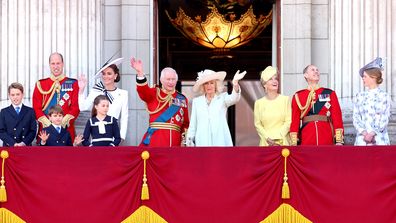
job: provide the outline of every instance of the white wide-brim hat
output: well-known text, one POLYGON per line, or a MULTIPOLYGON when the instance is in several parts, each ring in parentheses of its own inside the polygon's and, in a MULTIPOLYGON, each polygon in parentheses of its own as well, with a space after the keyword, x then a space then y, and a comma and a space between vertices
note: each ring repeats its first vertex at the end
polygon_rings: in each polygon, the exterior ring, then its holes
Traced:
POLYGON ((222 81, 224 80, 226 76, 226 72, 225 71, 221 71, 217 72, 211 70, 205 69, 204 71, 198 72, 198 75, 197 80, 193 87, 193 91, 196 92, 197 92, 200 90, 200 86, 205 83, 212 80, 217 80, 222 81))
POLYGON ((102 71, 109 67, 110 65, 115 64, 113 65, 118 65, 122 63, 124 59, 125 58, 118 58, 111 61, 108 61, 96 72, 95 77, 96 78, 102 77, 101 76, 102 71))

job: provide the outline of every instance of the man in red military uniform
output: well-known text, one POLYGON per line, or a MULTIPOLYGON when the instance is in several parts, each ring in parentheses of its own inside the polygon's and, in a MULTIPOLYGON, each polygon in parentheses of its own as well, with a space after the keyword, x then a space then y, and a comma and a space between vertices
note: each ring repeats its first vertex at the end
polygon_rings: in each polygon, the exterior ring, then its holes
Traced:
POLYGON ((185 143, 184 136, 189 126, 188 107, 188 102, 186 97, 182 94, 176 91, 175 89, 178 78, 176 71, 169 67, 162 69, 160 79, 163 88, 156 86, 152 88, 148 86, 147 80, 143 72, 141 60, 136 60, 132 57, 131 62, 131 67, 137 71, 137 91, 140 98, 146 103, 149 116, 149 127, 142 140, 141 145, 146 146, 180 146, 185 143))
POLYGON ((49 58, 49 64, 51 72, 51 77, 37 81, 33 94, 33 107, 40 127, 39 132, 44 127, 52 125, 47 116, 49 108, 57 104, 61 106, 65 115, 62 121, 62 126, 68 129, 74 141, 75 133, 74 122, 79 114, 78 95, 79 89, 77 80, 66 77, 63 73, 64 64, 62 55, 58 53, 52 53, 49 58))
POLYGON ((313 65, 308 65, 304 70, 304 76, 308 84, 308 88, 296 92, 292 99, 292 120, 290 130, 291 144, 295 145, 299 144, 304 145, 334 145, 332 144, 342 145, 344 132, 341 109, 335 92, 331 89, 319 87, 318 83, 320 79, 320 74, 318 68, 313 65))

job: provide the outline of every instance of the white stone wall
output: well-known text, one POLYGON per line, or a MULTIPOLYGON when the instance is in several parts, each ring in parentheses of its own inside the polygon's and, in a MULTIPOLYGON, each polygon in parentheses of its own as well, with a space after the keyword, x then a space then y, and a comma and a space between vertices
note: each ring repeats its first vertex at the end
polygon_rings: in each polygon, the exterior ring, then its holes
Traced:
POLYGON ((0 87, 0 96, 1 108, 9 103, 7 99, 7 86, 13 82, 19 82, 25 86, 25 104, 31 104, 31 97, 36 81, 41 78, 48 77, 50 73, 48 63, 48 58, 51 53, 56 51, 64 55, 65 72, 68 76, 76 78, 79 73, 90 74, 95 72, 101 62, 102 29, 101 22, 102 18, 100 0, 45 0, 41 1, 13 0, 1 0, 1 21, 0 74, 1 78, 0 87))
POLYGON ((293 95, 296 91, 306 87, 306 82, 303 76, 302 72, 305 67, 310 64, 315 64, 319 69, 321 73, 321 78, 320 85, 329 87, 329 37, 328 0, 281 0, 282 28, 282 55, 283 79, 282 87, 283 85, 282 93, 289 96, 293 95))
MULTIPOLYGON (((36 80, 49 76, 48 56, 55 51, 62 53, 65 61, 65 72, 69 77, 77 78, 77 74, 86 74, 90 83, 85 93, 88 94, 95 81, 93 75, 100 66, 116 52, 126 59, 120 68, 122 76, 118 87, 129 91, 129 112, 128 135, 126 141, 123 145, 138 145, 148 125, 148 116, 145 110, 145 106, 136 94, 135 73, 129 66, 129 57, 134 56, 143 60, 146 72, 149 77, 153 62, 152 49, 153 44, 152 17, 153 13, 152 0, 45 0, 41 1, 13 0, 1 0, 1 28, 0 75, 2 80, 0 84, 0 97, 1 107, 8 105, 7 94, 7 86, 12 82, 17 81, 25 85, 25 103, 31 106, 31 97, 36 80)), ((85 121, 89 116, 89 112, 83 112, 77 122, 77 131, 82 133, 85 121)))
POLYGON ((393 103, 392 116, 389 128, 392 142, 396 144, 396 103, 396 76, 391 74, 396 70, 396 58, 394 54, 396 47, 396 22, 395 18, 396 2, 392 0, 379 1, 375 0, 282 0, 282 37, 283 93, 290 96, 296 91, 307 86, 302 74, 303 68, 309 64, 316 64, 321 72, 321 86, 332 88, 336 91, 342 107, 345 129, 347 137, 347 143, 352 144, 355 132, 352 123, 352 104, 353 96, 364 89, 358 71, 364 65, 378 56, 386 58, 384 74, 384 83, 380 86, 391 95, 393 103))
POLYGON ((393 0, 366 0, 362 1, 350 0, 345 1, 337 0, 329 0, 330 41, 330 68, 331 86, 333 86, 339 96, 343 110, 344 120, 346 128, 346 134, 353 137, 355 133, 352 123, 352 101, 354 96, 359 92, 365 90, 358 72, 360 68, 378 56, 385 59, 383 75, 384 82, 379 86, 388 92, 392 100, 392 114, 391 121, 388 128, 391 136, 391 142, 396 144, 396 76, 394 75, 396 71, 396 57, 395 53, 396 45, 396 2, 393 0))
POLYGON ((129 119, 127 137, 126 142, 122 145, 138 145, 148 126, 148 115, 145 109, 145 104, 141 101, 136 92, 136 74, 134 70, 130 68, 129 59, 133 56, 142 60, 144 64, 144 70, 148 77, 151 77, 150 73, 153 55, 152 44, 153 39, 152 22, 152 0, 105 0, 103 5, 104 15, 103 46, 104 58, 108 58, 120 49, 120 56, 126 58, 121 67, 121 80, 119 87, 129 91, 129 119))

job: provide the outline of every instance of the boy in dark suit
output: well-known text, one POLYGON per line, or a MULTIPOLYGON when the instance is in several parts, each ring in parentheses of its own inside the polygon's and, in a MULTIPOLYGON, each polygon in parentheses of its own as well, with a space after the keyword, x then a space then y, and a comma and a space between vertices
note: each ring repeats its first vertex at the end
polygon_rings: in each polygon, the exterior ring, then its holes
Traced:
POLYGON ((40 145, 45 146, 71 146, 73 145, 70 133, 64 128, 62 126, 62 121, 64 114, 64 113, 61 106, 57 105, 54 106, 53 106, 49 109, 48 118, 52 124, 41 131, 40 130, 39 137, 39 141, 40 145))
POLYGON ((2 109, 0 113, 0 138, 3 142, 3 146, 8 147, 31 146, 34 139, 37 133, 37 123, 34 110, 32 108, 25 105, 22 102, 24 95, 24 90, 23 86, 19 83, 12 83, 8 88, 8 96, 11 101, 11 105, 7 107, 2 109))

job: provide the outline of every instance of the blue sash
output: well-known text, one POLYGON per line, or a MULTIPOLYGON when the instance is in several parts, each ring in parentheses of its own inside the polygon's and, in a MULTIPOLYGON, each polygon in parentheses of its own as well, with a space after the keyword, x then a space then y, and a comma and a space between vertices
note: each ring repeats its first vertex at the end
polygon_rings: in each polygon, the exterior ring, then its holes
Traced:
MULTIPOLYGON (((180 106, 173 103, 170 107, 161 114, 154 122, 163 122, 165 123, 167 121, 176 114, 177 110, 178 112, 180 108, 180 106)), ((149 145, 150 143, 151 137, 156 130, 158 130, 159 129, 149 127, 147 131, 146 137, 144 138, 143 143, 145 145, 149 145)), ((181 94, 177 93, 176 98, 180 100, 185 100, 185 97, 181 94)))
MULTIPOLYGON (((73 84, 76 80, 71 78, 67 78, 61 85, 61 89, 59 95, 59 100, 63 99, 63 98, 66 93, 70 94, 71 91, 73 91, 73 84)), ((45 114, 48 114, 51 107, 56 105, 59 104, 58 97, 58 93, 54 90, 55 92, 49 103, 47 107, 44 111, 45 114)), ((68 103, 69 100, 65 100, 65 103, 68 103)), ((63 107, 62 105, 61 107, 63 107)))

